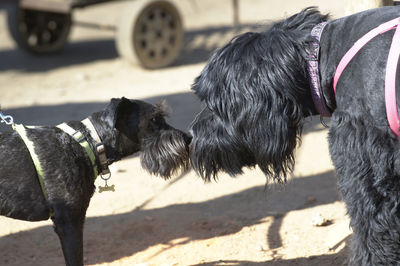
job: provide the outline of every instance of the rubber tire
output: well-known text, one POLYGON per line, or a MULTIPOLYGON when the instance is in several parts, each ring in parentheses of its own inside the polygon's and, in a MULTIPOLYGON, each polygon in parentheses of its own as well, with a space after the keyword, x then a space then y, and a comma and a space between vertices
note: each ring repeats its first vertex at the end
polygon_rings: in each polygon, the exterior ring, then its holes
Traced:
POLYGON ((166 67, 173 63, 178 57, 183 44, 184 33, 182 20, 178 10, 170 1, 149 0, 136 0, 128 4, 121 15, 120 20, 117 27, 116 43, 118 54, 132 63, 136 64, 148 69, 154 69, 166 67), (161 28, 155 29, 151 27, 158 27, 150 25, 149 18, 157 12, 161 16, 160 21, 165 22, 169 19, 173 23, 161 23, 161 28), (161 54, 157 51, 151 51, 153 45, 155 50, 161 48, 161 54), (168 41, 166 39, 170 33, 168 41), (146 42, 146 47, 143 46, 146 42))
POLYGON ((8 10, 7 15, 8 30, 11 36, 20 48, 32 53, 39 54, 48 54, 58 52, 63 49, 67 41, 70 31, 72 24, 72 17, 70 13, 66 14, 24 9, 20 8, 17 3, 10 6, 8 10), (58 20, 62 21, 62 27, 58 33, 57 38, 49 44, 44 45, 34 46, 29 43, 27 34, 23 30, 24 27, 23 24, 25 12, 29 12, 33 14, 44 16, 51 16, 58 19, 58 20))

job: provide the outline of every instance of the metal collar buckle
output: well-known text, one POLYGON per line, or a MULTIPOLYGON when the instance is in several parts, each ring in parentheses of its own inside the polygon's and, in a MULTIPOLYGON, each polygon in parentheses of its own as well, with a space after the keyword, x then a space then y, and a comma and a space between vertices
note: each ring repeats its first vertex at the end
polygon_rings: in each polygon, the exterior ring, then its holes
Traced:
POLYGON ((104 175, 111 173, 108 167, 108 161, 106 156, 104 144, 103 143, 99 143, 97 144, 96 145, 96 151, 98 155, 99 161, 102 168, 101 170, 101 174, 104 175))

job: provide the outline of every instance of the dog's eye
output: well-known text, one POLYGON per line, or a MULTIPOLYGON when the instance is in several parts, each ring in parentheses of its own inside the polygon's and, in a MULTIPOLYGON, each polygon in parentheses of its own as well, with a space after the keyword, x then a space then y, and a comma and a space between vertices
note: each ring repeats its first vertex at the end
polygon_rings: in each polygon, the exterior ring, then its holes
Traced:
POLYGON ((152 122, 157 124, 162 123, 163 119, 162 117, 158 116, 154 117, 151 119, 152 122))

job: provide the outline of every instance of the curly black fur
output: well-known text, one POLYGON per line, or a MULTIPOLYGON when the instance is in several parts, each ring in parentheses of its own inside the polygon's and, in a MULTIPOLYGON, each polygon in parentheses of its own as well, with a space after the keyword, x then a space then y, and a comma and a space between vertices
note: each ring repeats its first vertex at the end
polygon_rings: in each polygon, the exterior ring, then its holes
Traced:
MULTIPOLYGON (((13 218, 31 221, 45 220, 49 218, 50 209, 54 214, 53 221, 55 230, 60 239, 65 259, 66 265, 83 265, 83 225, 90 200, 94 192, 94 172, 90 161, 84 149, 69 135, 56 127, 46 126, 27 130, 28 137, 34 144, 35 152, 38 156, 44 173, 44 182, 48 200, 43 195, 31 157, 24 143, 16 132, 0 134, 0 207, 0 214, 13 218)), ((151 159, 157 156, 157 166, 153 165, 147 161, 143 165, 150 172, 166 177, 175 172, 176 168, 187 167, 189 136, 167 124, 164 119, 165 109, 142 101, 123 99, 112 99, 110 103, 104 110, 92 114, 90 118, 105 147, 107 158, 110 164, 136 152, 142 151, 142 157, 151 159), (178 153, 182 158, 176 161, 170 160, 176 158, 178 153), (166 135, 170 138, 162 137, 166 135)), ((88 140, 94 150, 94 142, 85 126, 79 120, 67 123, 72 127, 81 132, 88 140)), ((96 163, 100 165, 97 158, 96 163)))
MULTIPOLYGON (((274 24, 271 28, 259 33, 252 32, 240 35, 216 52, 194 83, 192 88, 204 104, 204 108, 193 122, 191 130, 193 138, 190 148, 190 156, 193 167, 206 181, 216 177, 220 170, 233 175, 241 174, 242 168, 258 165, 268 178, 283 181, 294 168, 294 151, 299 142, 304 118, 310 115, 317 114, 312 101, 306 63, 311 29, 317 24, 328 19, 328 15, 322 15, 314 8, 307 8, 300 13, 274 24)), ((332 81, 337 65, 343 56, 359 38, 382 23, 400 16, 400 9, 396 7, 385 7, 367 11, 329 22, 323 32, 320 44, 320 77, 325 100, 329 108, 334 111, 329 135, 330 153, 338 175, 339 189, 347 206, 354 234, 350 265, 399 265, 400 256, 400 143, 388 126, 385 109, 384 82, 386 62, 394 31, 389 31, 373 39, 353 58, 340 78, 335 96, 332 87, 332 81)), ((400 93, 397 93, 397 102, 400 102, 400 93)), ((398 74, 397 85, 400 80, 398 74)))

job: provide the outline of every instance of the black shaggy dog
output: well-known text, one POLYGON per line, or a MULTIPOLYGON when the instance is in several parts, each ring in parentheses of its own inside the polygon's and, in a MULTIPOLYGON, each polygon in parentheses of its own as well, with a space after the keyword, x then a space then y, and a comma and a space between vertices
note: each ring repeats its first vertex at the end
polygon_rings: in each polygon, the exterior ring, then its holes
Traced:
MULTIPOLYGON (((76 266, 83 265, 83 226, 87 209, 95 188, 94 184, 95 176, 93 166, 85 149, 71 136, 57 127, 47 127, 27 128, 27 136, 33 143, 35 153, 38 157, 43 171, 44 187, 43 192, 40 184, 34 164, 26 146, 17 132, 5 133, 0 133, 0 214, 12 218, 30 221, 46 220, 52 215, 55 231, 59 237, 64 255, 66 265, 76 266)), ((164 119, 165 109, 161 104, 156 106, 137 100, 113 99, 104 110, 92 114, 89 118, 105 149, 106 166, 136 152, 141 151, 142 166, 149 171, 166 178, 182 167, 186 168, 188 164, 188 145, 190 141, 189 136, 167 124, 164 119)), ((79 121, 68 122, 70 127, 81 133, 90 145, 92 150, 96 151, 95 143, 95 139, 89 128, 79 121)), ((96 152, 95 164, 99 170, 105 166, 96 152)))
MULTIPOLYGON (((194 83, 192 88, 205 106, 195 119, 191 127, 192 141, 190 145, 190 154, 192 166, 206 181, 216 177, 218 172, 223 171, 233 175, 242 174, 242 167, 253 167, 258 165, 268 178, 280 182, 285 181, 295 165, 294 152, 301 135, 304 118, 319 114, 312 99, 307 61, 315 39, 311 35, 312 29, 318 24, 328 20, 328 15, 322 15, 316 8, 307 8, 301 12, 275 24, 264 32, 249 32, 238 36, 229 43, 214 53, 209 62, 194 83)), ((389 49, 393 36, 393 29, 371 40, 353 59, 344 71, 334 93, 332 87, 333 76, 340 60, 356 41, 372 29, 385 22, 400 16, 400 7, 384 7, 329 21, 322 33, 320 44, 319 69, 323 99, 332 114, 329 136, 330 153, 337 172, 339 189, 346 204, 354 233, 350 265, 400 265, 400 141, 389 127, 385 109, 385 70, 389 49)))

